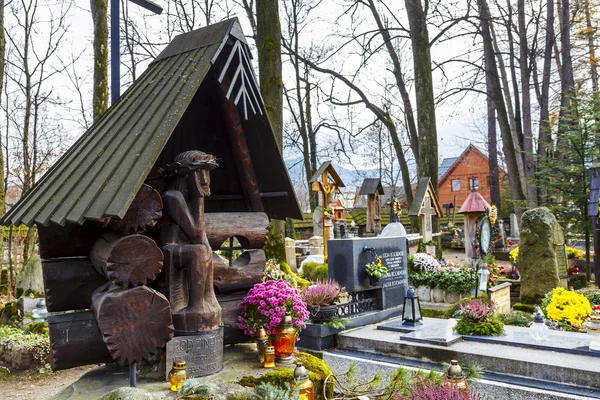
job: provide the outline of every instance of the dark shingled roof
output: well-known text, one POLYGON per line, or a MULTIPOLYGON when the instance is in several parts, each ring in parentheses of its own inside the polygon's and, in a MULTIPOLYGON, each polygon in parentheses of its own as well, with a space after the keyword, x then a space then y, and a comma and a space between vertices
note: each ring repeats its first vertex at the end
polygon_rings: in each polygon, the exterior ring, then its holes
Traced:
POLYGON ((309 181, 311 183, 320 181, 322 174, 326 171, 331 177, 338 188, 345 187, 343 182, 333 167, 332 161, 325 161, 313 175, 309 181))
POLYGON ((360 189, 359 195, 370 195, 378 193, 382 196, 385 192, 383 187, 379 178, 365 178, 362 185, 360 189))
POLYGON ((454 164, 459 158, 460 157, 453 157, 451 158, 444 158, 438 170, 438 183, 446 173, 454 164))
MULTIPOLYGON (((87 131, 72 146, 18 203, 0 221, 3 225, 36 224, 46 225, 51 222, 61 225, 68 223, 82 224, 86 219, 99 221, 111 217, 122 218, 148 175, 172 160, 173 151, 196 149, 209 151, 215 140, 228 141, 217 137, 212 128, 195 122, 196 130, 179 124, 183 116, 190 120, 193 114, 213 106, 215 76, 220 72, 214 64, 224 62, 232 52, 240 49, 240 60, 244 54, 244 74, 248 86, 254 84, 255 79, 249 63, 249 53, 238 20, 232 19, 176 37, 173 41, 105 114, 87 131), (162 151, 169 141, 168 150, 162 151)), ((270 217, 282 219, 286 217, 301 218, 301 213, 286 169, 278 149, 259 94, 255 98, 259 109, 242 123, 261 195, 266 192, 262 199, 265 211, 270 217)), ((216 195, 235 197, 240 194, 224 191, 219 174, 227 173, 239 180, 239 174, 231 173, 236 168, 223 162, 212 174, 211 191, 216 195)), ((242 96, 238 108, 243 119, 248 97, 242 96)), ((247 211, 229 205, 227 211, 247 211)), ((248 90, 259 91, 254 86, 248 90)), ((218 126, 225 126, 222 119, 218 126)))
POLYGON ((420 213, 421 207, 428 189, 431 195, 431 200, 432 204, 436 211, 437 216, 440 217, 443 215, 439 201, 431 183, 431 179, 428 177, 421 177, 419 180, 417 189, 408 213, 409 216, 418 216, 420 213))

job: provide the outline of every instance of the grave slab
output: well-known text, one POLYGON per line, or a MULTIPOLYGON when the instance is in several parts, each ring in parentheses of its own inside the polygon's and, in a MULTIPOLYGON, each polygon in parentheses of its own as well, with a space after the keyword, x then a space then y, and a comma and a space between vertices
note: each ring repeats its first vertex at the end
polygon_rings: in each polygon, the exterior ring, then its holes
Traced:
POLYGON ((424 324, 414 327, 406 326, 402 325, 402 321, 396 320, 380 324, 377 327, 378 330, 387 330, 401 333, 400 340, 440 345, 445 346, 449 346, 461 340, 462 336, 453 332, 453 328, 456 323, 456 320, 431 319, 427 319, 424 324), (450 321, 454 322, 448 323, 450 321))
MULTIPOLYGON (((387 354, 397 358, 427 361, 435 363, 448 363, 453 359, 457 359, 462 366, 471 363, 479 365, 486 373, 495 373, 586 387, 600 388, 598 377, 600 373, 600 364, 597 357, 588 351, 585 355, 571 351, 560 352, 538 348, 510 345, 508 340, 503 343, 485 343, 476 341, 460 340, 449 346, 430 343, 423 341, 414 341, 400 340, 400 333, 389 330, 380 330, 373 325, 342 332, 337 336, 339 350, 358 351, 373 354, 387 354)), ((557 341, 565 341, 565 337, 575 334, 576 341, 587 335, 568 332, 557 332, 557 341)), ((423 322, 426 326, 432 319, 427 317, 423 322)), ((518 328, 517 331, 525 332, 527 328, 518 328)), ((398 317, 397 322, 402 322, 398 317)))

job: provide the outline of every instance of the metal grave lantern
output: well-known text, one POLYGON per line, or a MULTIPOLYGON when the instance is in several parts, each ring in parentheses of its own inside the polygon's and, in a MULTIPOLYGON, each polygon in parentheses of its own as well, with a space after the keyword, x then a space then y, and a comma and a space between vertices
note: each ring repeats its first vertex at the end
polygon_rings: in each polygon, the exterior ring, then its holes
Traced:
POLYGON ((418 296, 416 296, 414 288, 409 288, 405 297, 404 302, 403 313, 402 318, 403 322, 403 326, 415 327, 423 324, 422 321, 422 316, 420 304, 418 296))
MULTIPOLYGON (((462 370, 461 366, 459 365, 457 360, 451 360, 451 365, 448 369, 446 376, 446 386, 454 386, 463 392, 468 393, 468 386, 465 375, 462 370)), ((471 398, 467 394, 466 399, 471 398)))
POLYGON ((529 332, 532 339, 536 341, 544 341, 548 339, 549 335, 549 330, 545 323, 542 313, 538 311, 536 314, 533 322, 529 328, 529 332))

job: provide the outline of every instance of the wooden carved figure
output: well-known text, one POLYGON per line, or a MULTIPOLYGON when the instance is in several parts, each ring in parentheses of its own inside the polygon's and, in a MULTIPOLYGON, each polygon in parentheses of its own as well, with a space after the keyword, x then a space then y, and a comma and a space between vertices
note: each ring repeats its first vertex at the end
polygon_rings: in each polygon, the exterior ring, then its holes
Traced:
POLYGON ((168 181, 163 197, 163 222, 160 228, 160 240, 163 252, 167 294, 173 311, 173 322, 177 335, 192 334, 197 331, 217 329, 221 321, 221 308, 215 296, 213 285, 213 271, 212 250, 205 232, 204 207, 204 197, 210 195, 210 171, 218 166, 213 156, 200 151, 187 151, 177 156, 174 163, 167 167, 164 174, 168 181))

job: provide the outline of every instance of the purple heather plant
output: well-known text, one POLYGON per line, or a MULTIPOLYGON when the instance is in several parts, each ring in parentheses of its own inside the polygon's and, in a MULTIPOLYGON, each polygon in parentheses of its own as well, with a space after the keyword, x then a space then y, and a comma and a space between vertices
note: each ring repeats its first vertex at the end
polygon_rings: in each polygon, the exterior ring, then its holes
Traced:
POLYGON ((477 298, 468 301, 460 305, 463 317, 472 322, 480 322, 487 321, 493 314, 495 310, 495 306, 493 302, 487 301, 477 298))
POLYGON ((408 388, 409 395, 405 396, 398 394, 395 395, 394 400, 480 400, 476 393, 471 393, 467 394, 455 385, 448 385, 440 384, 430 381, 425 381, 416 373, 417 382, 408 388))
POLYGON ((312 307, 316 307, 330 305, 340 292, 340 288, 339 283, 334 280, 329 280, 327 281, 318 281, 306 288, 301 292, 301 296, 305 303, 312 307))
POLYGON ((304 321, 309 318, 309 314, 306 304, 302 299, 297 289, 290 286, 290 284, 282 280, 269 280, 263 283, 259 283, 255 284, 248 294, 238 306, 241 310, 241 314, 237 319, 237 326, 244 331, 245 335, 256 336, 256 331, 261 327, 265 328, 267 335, 275 335, 277 331, 277 327, 281 322, 287 312, 292 316, 293 324, 297 331, 306 327, 304 321))

